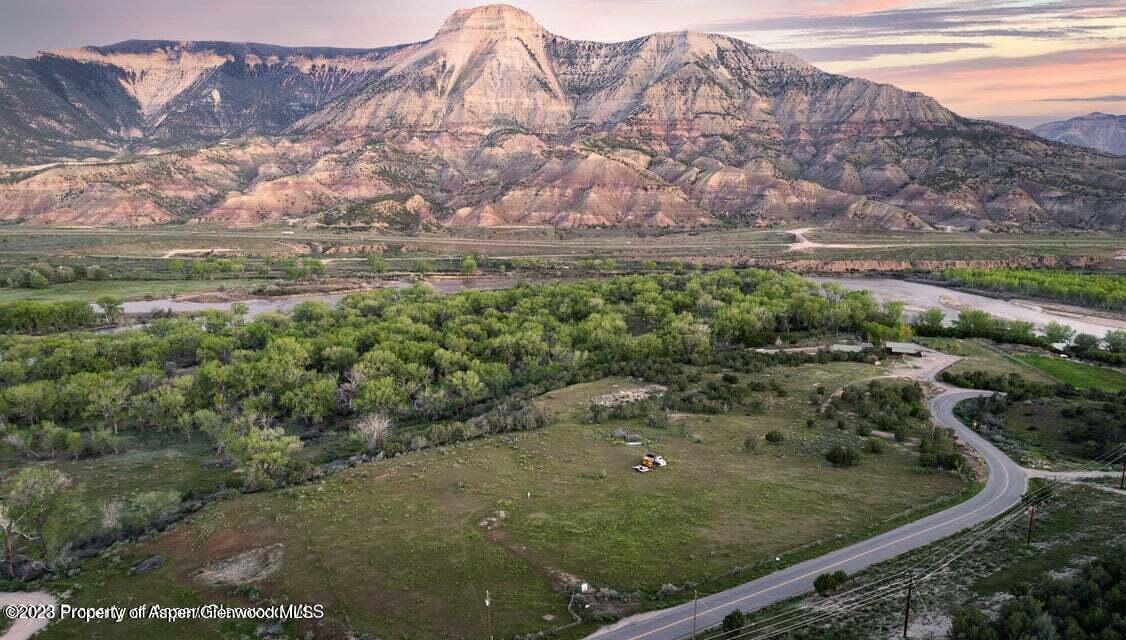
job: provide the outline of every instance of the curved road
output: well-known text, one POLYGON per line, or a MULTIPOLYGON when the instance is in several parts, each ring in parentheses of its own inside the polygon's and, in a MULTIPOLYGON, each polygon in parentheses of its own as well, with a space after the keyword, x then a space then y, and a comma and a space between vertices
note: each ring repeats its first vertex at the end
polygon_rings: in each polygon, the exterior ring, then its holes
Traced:
MULTIPOLYGON (((947 537, 999 515, 1019 501, 1027 487, 1026 471, 993 445, 954 418, 953 407, 964 399, 991 394, 989 392, 951 389, 932 398, 929 403, 932 414, 941 425, 955 430, 959 438, 974 448, 988 465, 988 478, 984 489, 972 498, 951 508, 877 536, 724 591, 698 599, 696 628, 701 630, 718 625, 731 610, 753 611, 792 597, 812 591, 815 578, 822 573, 840 570, 852 573, 947 537)), ((688 603, 667 609, 636 615, 587 636, 591 640, 678 640, 692 634, 693 603, 688 603)))

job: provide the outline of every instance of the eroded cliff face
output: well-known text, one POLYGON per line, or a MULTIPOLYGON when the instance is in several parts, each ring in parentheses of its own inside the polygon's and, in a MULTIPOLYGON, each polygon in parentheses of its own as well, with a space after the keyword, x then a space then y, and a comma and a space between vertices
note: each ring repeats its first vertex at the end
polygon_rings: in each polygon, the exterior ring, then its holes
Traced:
POLYGON ((612 44, 568 40, 549 33, 525 12, 501 4, 455 12, 429 41, 380 50, 298 49, 249 44, 140 41, 40 55, 34 60, 0 59, 0 99, 13 107, 0 113, 0 152, 12 163, 136 152, 152 155, 105 164, 0 174, 0 219, 35 223, 147 224, 193 220, 245 226, 285 220, 322 224, 327 211, 416 196, 432 204, 433 218, 454 225, 703 225, 725 220, 762 225, 800 221, 854 228, 1123 228, 1126 217, 1126 160, 1051 143, 1015 128, 961 118, 925 95, 821 71, 792 56, 768 51, 730 37, 692 32, 665 33, 612 44))

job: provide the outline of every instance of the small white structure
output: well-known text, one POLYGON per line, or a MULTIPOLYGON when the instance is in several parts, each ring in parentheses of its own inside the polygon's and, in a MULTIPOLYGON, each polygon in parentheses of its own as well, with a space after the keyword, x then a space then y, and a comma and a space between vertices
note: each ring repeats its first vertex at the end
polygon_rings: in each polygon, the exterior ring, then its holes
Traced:
POLYGON ((887 342, 885 345, 889 352, 895 355, 921 356, 925 351, 924 347, 915 343, 905 342, 887 342))

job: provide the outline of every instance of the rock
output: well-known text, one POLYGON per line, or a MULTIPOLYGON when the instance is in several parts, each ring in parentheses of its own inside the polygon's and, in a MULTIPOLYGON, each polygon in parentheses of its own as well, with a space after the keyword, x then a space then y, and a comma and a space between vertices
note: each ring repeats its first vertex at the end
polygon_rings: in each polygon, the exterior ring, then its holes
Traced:
MULTIPOLYGON (((1010 126, 960 117, 926 95, 822 71, 789 54, 769 51, 725 35, 690 32, 658 33, 618 44, 575 41, 549 33, 523 10, 493 4, 455 12, 429 41, 372 49, 293 48, 243 43, 140 40, 45 53, 29 59, 0 58, 0 97, 6 119, 0 129, 0 165, 33 165, 79 158, 106 158, 137 149, 165 151, 122 164, 77 163, 0 173, 0 222, 134 226, 199 221, 238 226, 285 222, 310 226, 327 224, 322 213, 363 209, 362 224, 494 226, 506 224, 695 226, 731 221, 764 227, 804 221, 848 229, 1122 229, 1126 218, 1126 167, 1113 156, 1046 140, 1010 126)), ((1070 142, 1122 144, 1121 123, 1100 119, 1042 131, 1070 142)), ((318 255, 333 248, 311 243, 295 250, 318 255)))
POLYGON ((193 574, 198 581, 213 586, 225 586, 252 583, 266 578, 275 573, 281 567, 284 557, 284 546, 281 542, 264 547, 256 548, 225 559, 214 562, 193 574))
POLYGON ((166 560, 162 555, 152 555, 133 565, 129 571, 129 575, 139 575, 151 571, 164 565, 166 560))

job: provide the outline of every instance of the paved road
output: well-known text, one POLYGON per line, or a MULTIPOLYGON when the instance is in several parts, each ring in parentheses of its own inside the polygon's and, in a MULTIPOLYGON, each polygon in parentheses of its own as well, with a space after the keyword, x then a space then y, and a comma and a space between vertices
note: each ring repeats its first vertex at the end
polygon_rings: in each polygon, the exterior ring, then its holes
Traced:
MULTIPOLYGON (((993 518, 1019 501, 1027 486, 1026 471, 991 444, 957 420, 952 409, 961 400, 990 394, 982 391, 948 390, 930 400, 931 413, 939 423, 955 430, 960 438, 977 450, 988 466, 988 480, 983 490, 971 499, 949 509, 875 537, 719 593, 702 598, 698 602, 697 629, 703 629, 717 625, 733 609, 752 611, 813 590, 813 581, 822 573, 839 570, 853 573, 954 534, 966 528, 993 518)), ((601 640, 676 640, 691 635, 693 604, 688 604, 631 617, 596 632, 587 638, 601 640)))

